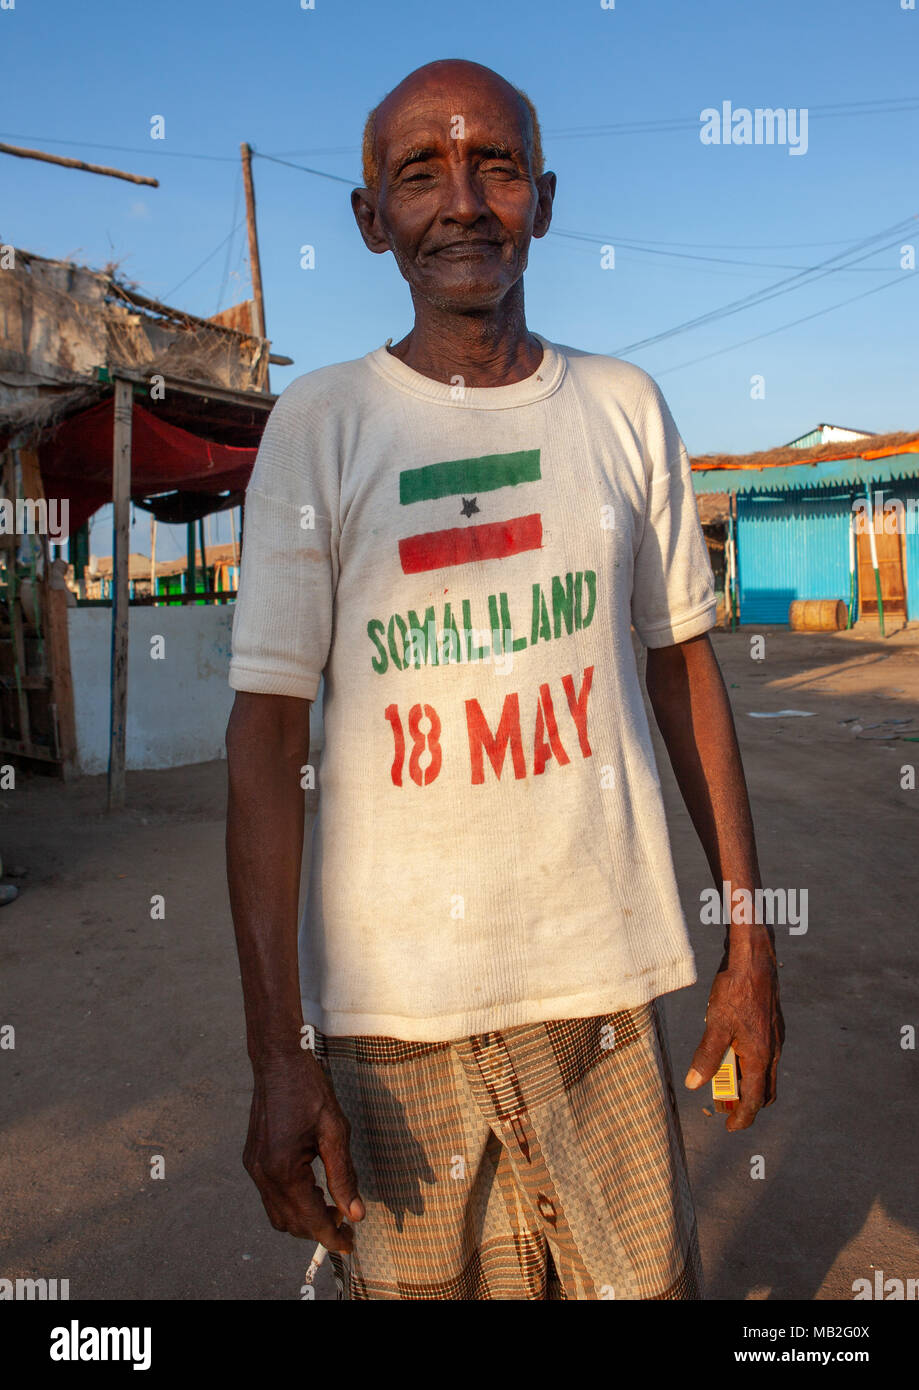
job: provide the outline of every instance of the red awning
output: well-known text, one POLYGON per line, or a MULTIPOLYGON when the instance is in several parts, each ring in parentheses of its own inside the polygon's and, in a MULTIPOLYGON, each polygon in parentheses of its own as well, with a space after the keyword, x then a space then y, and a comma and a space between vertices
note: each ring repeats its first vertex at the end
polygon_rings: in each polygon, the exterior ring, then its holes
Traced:
MULTIPOLYGON (((175 489, 217 493, 246 488, 257 451, 255 447, 237 447, 214 443, 160 419, 138 403, 133 404, 131 495, 138 498, 175 489)), ((96 510, 112 500, 113 402, 112 397, 63 422, 40 448, 40 466, 46 496, 69 501, 69 533, 74 534, 96 510)))

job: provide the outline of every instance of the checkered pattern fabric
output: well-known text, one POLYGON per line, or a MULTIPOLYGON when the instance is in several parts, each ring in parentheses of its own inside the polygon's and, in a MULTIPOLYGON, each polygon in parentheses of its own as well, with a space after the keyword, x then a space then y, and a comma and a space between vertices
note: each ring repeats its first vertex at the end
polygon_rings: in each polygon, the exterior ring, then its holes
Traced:
POLYGON ((316 1033, 316 1053, 352 1126, 351 1149, 367 1214, 356 1226, 352 1255, 331 1255, 340 1297, 358 1300, 615 1299, 675 1300, 703 1298, 696 1227, 664 1025, 657 1000, 640 1008, 589 1018, 538 1023, 442 1043, 415 1043, 380 1037, 329 1037, 316 1033))

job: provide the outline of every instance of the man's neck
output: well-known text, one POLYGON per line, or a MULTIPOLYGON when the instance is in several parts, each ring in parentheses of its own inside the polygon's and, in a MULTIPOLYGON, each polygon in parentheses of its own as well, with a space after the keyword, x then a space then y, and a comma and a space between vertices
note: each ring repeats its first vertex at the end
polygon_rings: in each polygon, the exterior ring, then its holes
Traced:
POLYGON ((389 351, 412 369, 436 381, 453 384, 458 376, 466 387, 493 387, 512 384, 533 375, 537 371, 543 356, 542 344, 527 330, 521 294, 518 302, 509 304, 505 301, 493 314, 457 314, 419 300, 415 302, 416 317, 413 329, 389 351))

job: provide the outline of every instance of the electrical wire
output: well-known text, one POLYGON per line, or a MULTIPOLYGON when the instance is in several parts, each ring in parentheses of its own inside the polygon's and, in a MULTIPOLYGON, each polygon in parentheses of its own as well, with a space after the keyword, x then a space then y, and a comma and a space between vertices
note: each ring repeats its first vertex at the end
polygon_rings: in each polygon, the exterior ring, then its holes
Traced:
MULTIPOLYGON (((745 266, 761 269, 775 268, 804 271, 809 267, 782 263, 742 260, 723 257, 699 255, 683 252, 662 250, 649 244, 645 244, 591 234, 551 228, 549 235, 601 245, 613 245, 617 251, 621 248, 644 254, 738 266, 745 266)), ((863 268, 862 273, 884 273, 888 267, 863 268)))
MULTIPOLYGON (((667 118, 651 118, 602 126, 595 125, 543 130, 545 138, 561 139, 624 134, 664 133, 698 126, 698 117, 671 117, 667 118)), ((852 116, 883 115, 919 111, 919 98, 904 96, 895 98, 866 99, 856 102, 832 103, 807 107, 808 115, 824 119, 852 116)), ((14 132, 0 132, 0 139, 25 140, 45 144, 109 150, 166 157, 195 159, 219 162, 236 162, 236 156, 119 145, 109 143, 36 136, 14 132)), ((302 151, 283 151, 276 155, 262 154, 258 157, 285 164, 284 155, 309 156, 317 154, 357 154, 359 146, 335 146, 302 151)), ((292 164, 291 166, 321 177, 343 182, 352 181, 326 172, 292 164)), ((151 142, 154 146, 163 142, 151 142)))
POLYGON ((676 365, 650 373, 655 377, 663 376, 689 367, 736 350, 749 344, 774 335, 832 312, 838 309, 898 284, 902 285, 916 279, 915 275, 901 275, 900 276, 815 312, 728 346, 676 365))
MULTIPOLYGON (((546 138, 563 139, 587 136, 668 133, 678 130, 698 127, 699 117, 688 118, 672 117, 618 123, 602 126, 593 125, 544 131, 546 138)), ((817 116, 820 120, 849 116, 885 115, 919 110, 919 99, 908 97, 868 99, 859 102, 831 103, 807 107, 808 117, 817 116)))
MULTIPOLYGON (((543 130, 544 138, 570 138, 581 135, 664 133, 698 126, 698 118, 672 117, 668 118, 651 118, 602 126, 595 125, 543 130)), ((853 115, 882 115, 919 110, 919 101, 914 97, 906 97, 866 99, 858 102, 832 103, 807 107, 809 117, 815 114, 822 119, 853 115)), ((320 147, 276 152, 279 157, 295 158, 359 153, 359 146, 320 147)))
POLYGON ((357 186, 354 180, 294 163, 276 156, 265 154, 253 149, 252 153, 253 157, 261 159, 334 181, 347 184, 353 188, 357 186))
MULTIPOLYGON (((665 273, 685 275, 689 270, 695 281, 704 276, 737 279, 749 283, 752 278, 772 277, 772 269, 767 266, 760 266, 755 263, 733 269, 709 265, 696 265, 690 268, 681 263, 635 260, 628 254, 619 255, 619 248, 617 244, 617 264, 628 264, 632 271, 650 271, 656 276, 665 273)), ((568 255, 579 255, 589 257, 596 262, 596 250, 591 246, 568 242, 560 246, 561 251, 568 255)))
POLYGON ((304 150, 283 150, 275 152, 275 158, 297 158, 321 156, 341 155, 345 154, 354 155, 360 153, 360 147, 355 145, 348 146, 326 147, 313 148, 304 150))
POLYGON ((209 262, 235 234, 243 224, 244 219, 240 219, 228 235, 224 237, 216 247, 185 277, 162 296, 162 302, 167 303, 172 295, 183 286, 209 262))
MULTIPOLYGON (((829 273, 834 262, 845 259, 869 244, 893 233, 902 233, 919 215, 914 214, 868 237, 863 239, 846 250, 826 259, 818 264, 732 302, 663 331, 616 350, 613 355, 623 356, 695 328, 727 317, 801 287, 815 283, 829 273)), ((893 241, 884 246, 874 247, 858 260, 862 260, 897 243, 893 241)))
POLYGON ((234 226, 234 230, 227 242, 227 252, 222 279, 217 298, 215 314, 220 312, 230 273, 230 261, 232 250, 232 238, 235 233, 235 228, 241 223, 237 222, 242 181, 242 172, 238 169, 234 187, 234 196, 233 211, 231 220, 234 226))
POLYGON ((685 249, 728 250, 758 250, 775 251, 848 244, 850 237, 795 243, 779 243, 765 244, 741 243, 723 244, 706 242, 700 243, 668 241, 648 238, 618 237, 611 235, 601 239, 606 242, 622 245, 629 243, 660 247, 681 247, 685 249))

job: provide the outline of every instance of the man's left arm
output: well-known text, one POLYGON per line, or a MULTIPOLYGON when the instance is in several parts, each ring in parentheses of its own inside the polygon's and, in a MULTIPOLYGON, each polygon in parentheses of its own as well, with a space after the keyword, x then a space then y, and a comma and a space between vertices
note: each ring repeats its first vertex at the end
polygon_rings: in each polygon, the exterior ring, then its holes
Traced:
MULTIPOLYGON (((646 682, 649 698, 685 802, 719 889, 724 882, 753 893, 761 886, 750 806, 729 698, 707 633, 674 645, 648 648, 646 682)), ((751 1126, 759 1109, 775 1100, 777 1067, 785 1031, 780 1006, 773 930, 768 925, 732 923, 727 928, 724 954, 710 994, 703 1038, 693 1058, 685 1083, 694 1090, 712 1079, 728 1046, 732 1044, 741 1064, 740 1097, 725 1126, 732 1132, 751 1126)))

